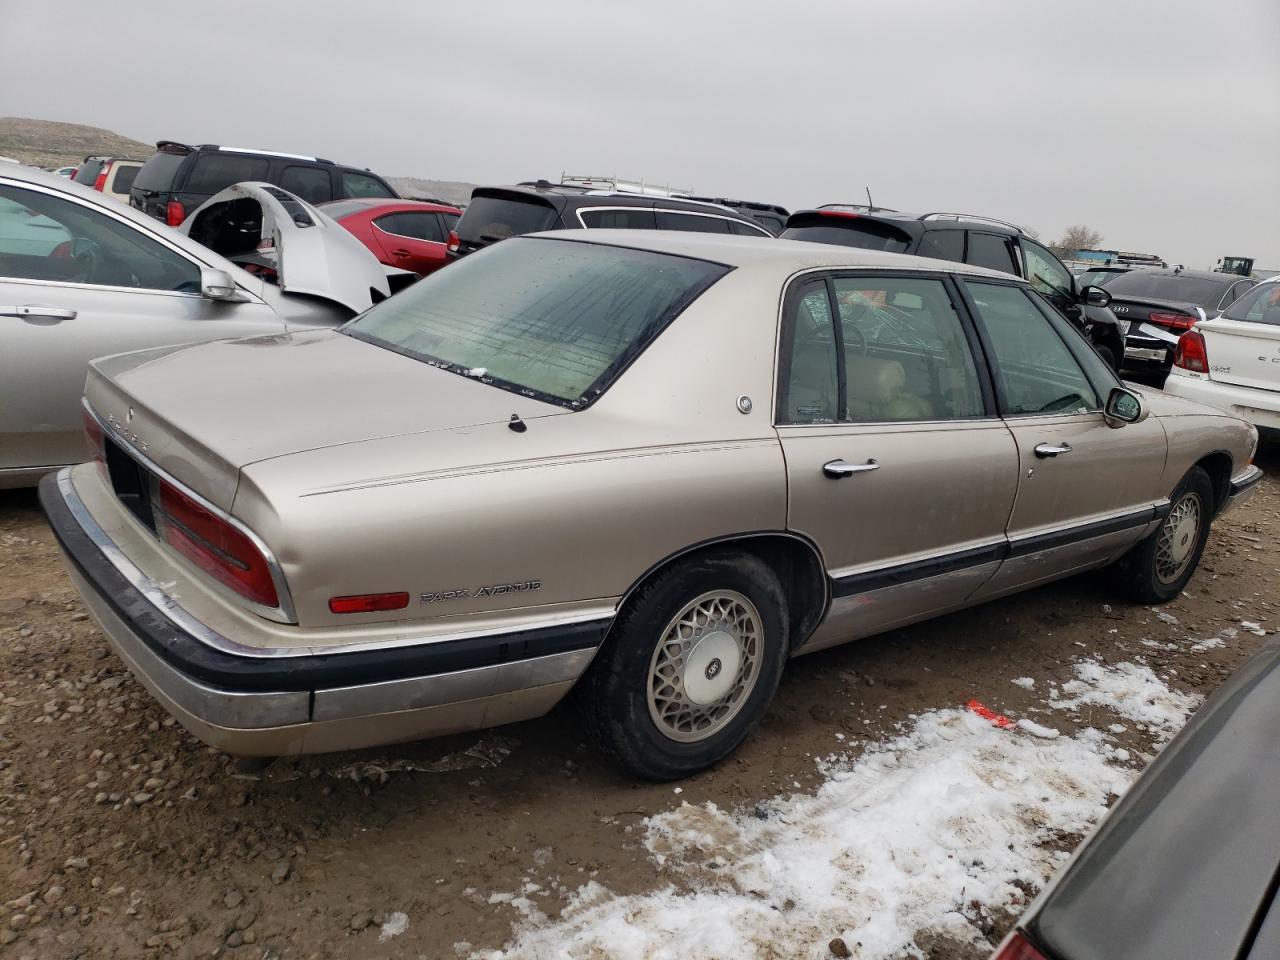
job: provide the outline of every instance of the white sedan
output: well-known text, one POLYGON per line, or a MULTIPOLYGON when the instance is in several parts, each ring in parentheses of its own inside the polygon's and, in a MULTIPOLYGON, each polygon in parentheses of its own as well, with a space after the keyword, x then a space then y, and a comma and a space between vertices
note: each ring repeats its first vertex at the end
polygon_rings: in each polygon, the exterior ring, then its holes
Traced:
POLYGON ((1179 339, 1172 368, 1164 387, 1165 392, 1214 405, 1253 423, 1261 435, 1280 440, 1280 275, 1260 283, 1240 297, 1222 315, 1198 323, 1179 339))

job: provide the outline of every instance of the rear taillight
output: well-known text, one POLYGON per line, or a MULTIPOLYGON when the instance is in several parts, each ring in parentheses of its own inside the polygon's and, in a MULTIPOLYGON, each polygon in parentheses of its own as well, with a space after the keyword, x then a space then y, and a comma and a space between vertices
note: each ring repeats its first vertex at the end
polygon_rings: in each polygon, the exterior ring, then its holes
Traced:
POLYGON ((452 230, 448 233, 447 252, 454 253, 458 252, 460 245, 460 238, 456 231, 452 230))
POLYGON ((165 212, 165 221, 167 225, 175 227, 181 225, 186 216, 184 205, 180 202, 171 200, 166 203, 165 212))
POLYGON ((1032 945, 1021 931, 1013 931, 1004 941, 990 960, 1045 960, 1044 955, 1032 945))
POLYGON ((1189 331, 1180 337, 1177 344, 1173 360, 1174 366, 1191 371, 1201 373, 1209 372, 1206 343, 1202 334, 1197 331, 1189 331))
POLYGON ((410 596, 407 592, 394 592, 334 597, 328 601, 329 610, 336 614, 357 613, 405 609, 408 605, 410 596))
POLYGON ((1152 312, 1148 318, 1151 323, 1177 330, 1189 330, 1198 321, 1198 317, 1180 313, 1152 312))
POLYGON ((158 536, 216 580, 251 601, 272 608, 279 606, 279 599, 267 559, 249 536, 168 482, 157 478, 152 503, 158 536))
POLYGON ((112 164, 105 164, 100 170, 93 185, 93 189, 100 192, 104 190, 106 180, 112 164))
POLYGON ((96 419, 88 410, 83 409, 83 418, 86 441, 90 458, 94 461, 105 463, 105 447, 103 429, 96 419))

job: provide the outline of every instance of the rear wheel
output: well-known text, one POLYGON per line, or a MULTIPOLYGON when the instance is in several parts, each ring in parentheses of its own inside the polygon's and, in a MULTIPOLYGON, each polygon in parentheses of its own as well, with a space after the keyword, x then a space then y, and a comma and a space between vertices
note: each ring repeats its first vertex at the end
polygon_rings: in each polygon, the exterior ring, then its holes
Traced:
POLYGON ((785 597, 776 576, 764 562, 749 554, 726 552, 679 563, 656 575, 630 598, 583 682, 581 697, 588 729, 598 746, 630 771, 647 779, 668 780, 686 776, 722 760, 742 743, 760 721, 780 681, 788 643, 785 597))
POLYGON ((1131 550, 1118 564, 1123 589, 1136 601, 1152 603, 1162 603, 1174 599, 1183 589, 1194 573, 1207 541, 1214 505, 1213 485, 1207 473, 1198 466, 1192 468, 1182 480, 1171 498, 1170 510, 1155 531, 1131 550))

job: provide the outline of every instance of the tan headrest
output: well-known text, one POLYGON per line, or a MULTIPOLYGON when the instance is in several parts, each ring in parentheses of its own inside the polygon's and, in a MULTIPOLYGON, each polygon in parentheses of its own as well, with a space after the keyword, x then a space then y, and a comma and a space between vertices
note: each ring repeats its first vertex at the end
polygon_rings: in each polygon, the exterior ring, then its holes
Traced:
POLYGON ((884 360, 846 352, 846 376, 848 397, 874 403, 884 403, 892 399, 906 386, 905 370, 900 362, 889 360, 884 360))

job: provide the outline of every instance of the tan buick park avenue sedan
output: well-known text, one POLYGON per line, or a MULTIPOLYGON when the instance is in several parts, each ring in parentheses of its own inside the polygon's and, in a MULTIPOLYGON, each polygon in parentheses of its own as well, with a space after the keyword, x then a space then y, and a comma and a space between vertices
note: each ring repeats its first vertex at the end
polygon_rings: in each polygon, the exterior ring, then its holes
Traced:
POLYGON ((92 461, 46 478, 40 496, 86 603, 138 679, 198 738, 232 753, 269 756, 360 747, 506 723, 543 714, 575 686, 592 734, 609 754, 645 778, 678 778, 723 758, 750 734, 776 690, 786 659, 1111 563, 1128 594, 1147 603, 1173 598, 1192 575, 1215 515, 1248 494, 1258 478, 1253 427, 1208 406, 1124 387, 1075 330, 1021 279, 964 265, 828 245, 704 234, 592 230, 511 238, 438 272, 337 329, 143 351, 93 362, 83 405, 92 461))

